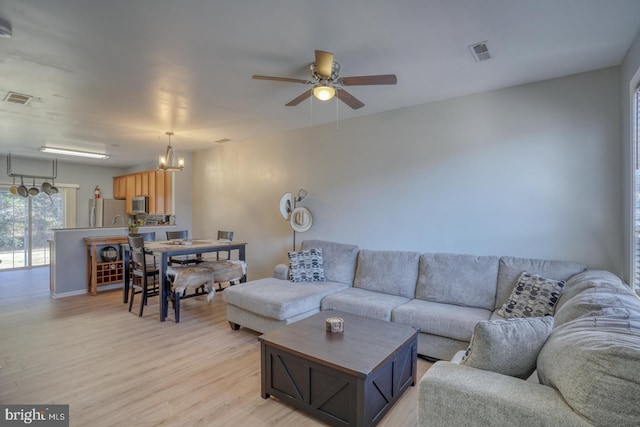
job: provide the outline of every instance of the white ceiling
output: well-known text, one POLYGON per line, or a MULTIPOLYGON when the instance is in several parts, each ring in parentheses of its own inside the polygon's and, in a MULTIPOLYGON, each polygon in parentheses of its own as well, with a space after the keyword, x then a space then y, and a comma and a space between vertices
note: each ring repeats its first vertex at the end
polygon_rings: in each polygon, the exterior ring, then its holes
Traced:
POLYGON ((640 0, 322 0, 29 0, 0 0, 0 18, 12 25, 13 38, 0 38, 0 101, 8 90, 35 96, 28 106, 0 102, 0 153, 24 157, 41 157, 37 147, 48 145, 111 153, 110 160, 81 162, 127 167, 156 159, 168 144, 164 131, 174 130, 173 144, 177 151, 195 151, 214 146, 217 139, 236 141, 336 120, 336 102, 305 101, 296 107, 283 106, 309 87, 304 85, 250 79, 253 74, 309 79, 308 64, 314 60, 314 49, 332 52, 341 66, 341 76, 396 73, 399 83, 394 86, 351 86, 348 91, 367 105, 354 112, 342 103, 337 109, 340 120, 520 84, 618 65, 639 30, 640 0), (487 40, 493 59, 476 64, 467 45, 487 40))

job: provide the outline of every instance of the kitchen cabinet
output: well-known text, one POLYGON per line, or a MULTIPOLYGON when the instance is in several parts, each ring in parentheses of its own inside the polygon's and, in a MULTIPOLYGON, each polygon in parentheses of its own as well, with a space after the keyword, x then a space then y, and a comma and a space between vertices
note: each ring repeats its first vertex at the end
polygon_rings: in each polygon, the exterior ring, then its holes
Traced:
POLYGON ((126 177, 124 176, 113 177, 113 199, 126 200, 126 177))
POLYGON ((135 184, 135 196, 139 196, 148 195, 142 191, 142 173, 136 173, 134 174, 135 184))
POLYGON ((133 215, 132 211, 131 198, 139 196, 147 196, 149 205, 149 215, 166 215, 173 214, 172 210, 173 202, 173 173, 162 170, 151 170, 115 177, 113 178, 114 182, 114 198, 126 200, 126 209, 127 213, 133 215))
POLYGON ((132 214, 132 198, 138 195, 136 194, 135 181, 135 174, 125 175, 126 191, 125 190, 126 198, 126 211, 128 214, 132 214))
POLYGON ((149 186, 149 176, 150 172, 144 172, 140 174, 141 176, 141 194, 144 195, 148 195, 150 191, 149 186))
POLYGON ((173 182, 174 174, 169 172, 165 172, 165 177, 164 198, 165 214, 167 215, 174 214, 173 209, 173 182))

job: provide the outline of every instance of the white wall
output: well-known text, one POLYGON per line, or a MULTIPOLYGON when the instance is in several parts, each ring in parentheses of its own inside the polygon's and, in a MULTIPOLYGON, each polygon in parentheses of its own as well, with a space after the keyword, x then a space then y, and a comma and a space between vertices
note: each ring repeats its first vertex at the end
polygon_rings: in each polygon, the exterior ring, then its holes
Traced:
POLYGON ((624 264, 622 278, 630 284, 633 273, 632 268, 632 255, 633 235, 628 231, 632 229, 632 212, 633 208, 632 199, 633 195, 632 182, 633 158, 633 136, 631 116, 633 111, 631 95, 640 82, 640 33, 634 41, 626 55, 621 67, 622 126, 622 135, 621 142, 624 161, 622 166, 623 210, 622 226, 624 254, 623 258, 624 264))
POLYGON ((619 222, 622 216, 619 67, 353 119, 341 121, 338 132, 334 123, 248 141, 226 143, 193 156, 193 235, 213 237, 218 229, 236 230, 236 240, 246 241, 251 279, 270 275, 274 263, 286 261, 286 251, 291 249, 292 230, 278 213, 277 204, 281 194, 303 187, 310 193, 301 205, 309 207, 314 215, 314 227, 297 239, 317 238, 352 243, 364 248, 489 254, 574 260, 622 273, 622 250, 619 222))

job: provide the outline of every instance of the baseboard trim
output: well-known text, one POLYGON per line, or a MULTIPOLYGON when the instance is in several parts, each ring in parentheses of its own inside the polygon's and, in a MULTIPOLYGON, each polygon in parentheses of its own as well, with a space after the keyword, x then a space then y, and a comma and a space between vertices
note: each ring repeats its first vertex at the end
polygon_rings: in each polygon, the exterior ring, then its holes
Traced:
POLYGON ((51 297, 54 298, 62 298, 86 294, 86 290, 75 290, 77 291, 72 291, 68 292, 60 293, 51 292, 51 297))
MULTIPOLYGON (((78 290, 60 293, 51 292, 52 298, 63 298, 67 297, 80 295, 87 294, 86 290, 78 290)), ((123 283, 116 283, 114 284, 99 286, 98 290, 103 291, 117 289, 123 289, 123 283)))

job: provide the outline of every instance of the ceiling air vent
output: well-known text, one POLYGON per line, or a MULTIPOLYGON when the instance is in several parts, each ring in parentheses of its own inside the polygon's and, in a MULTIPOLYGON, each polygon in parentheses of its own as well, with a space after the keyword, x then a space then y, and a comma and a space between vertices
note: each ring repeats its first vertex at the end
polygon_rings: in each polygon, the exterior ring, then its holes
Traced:
POLYGON ((14 92, 8 92, 4 99, 5 102, 16 103, 16 104, 27 105, 33 98, 33 97, 29 95, 21 94, 14 92))
POLYGON ((468 46, 472 53, 476 62, 479 62, 487 60, 491 58, 489 51, 488 46, 486 41, 478 43, 468 46))
POLYGON ((223 139, 219 139, 212 142, 219 143, 225 143, 231 141, 230 139, 226 138, 221 138, 223 139))

